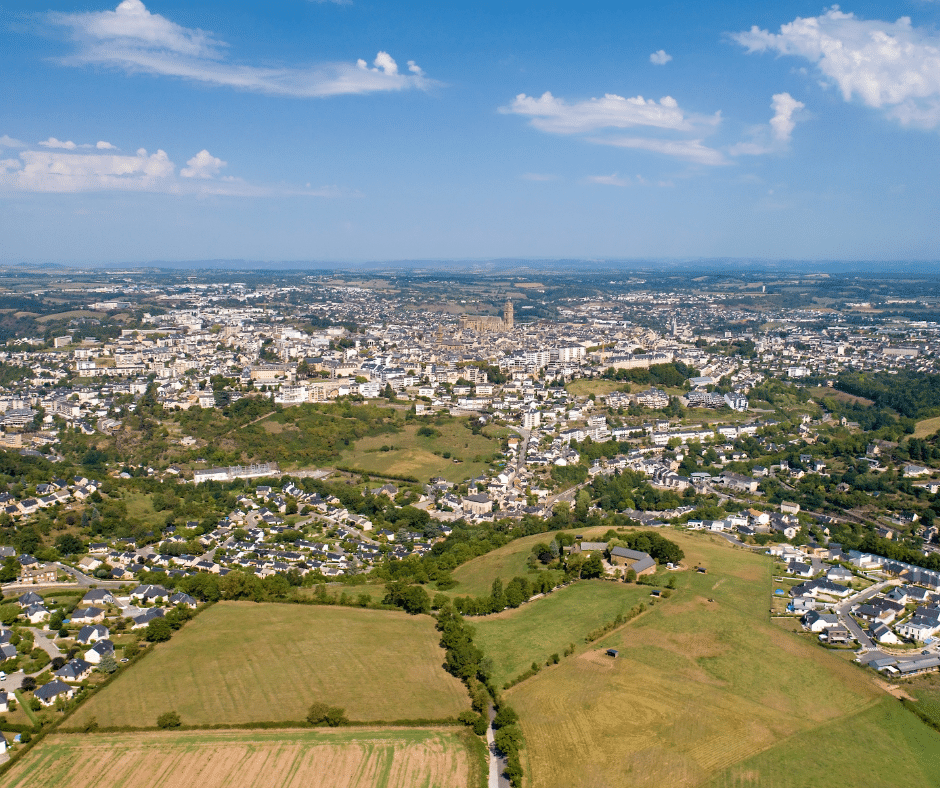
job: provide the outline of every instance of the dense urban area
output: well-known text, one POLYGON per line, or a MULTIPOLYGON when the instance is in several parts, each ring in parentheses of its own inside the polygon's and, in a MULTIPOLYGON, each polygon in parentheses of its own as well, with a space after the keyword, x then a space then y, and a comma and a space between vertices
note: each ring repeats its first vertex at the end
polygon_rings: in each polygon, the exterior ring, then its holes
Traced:
MULTIPOLYGON (((14 765, 50 730, 109 731, 284 720, 262 710, 232 719, 191 714, 133 676, 147 665, 155 672, 172 639, 205 637, 210 616, 232 615, 227 627, 264 630, 247 605, 266 601, 284 609, 427 618, 440 634, 446 678, 462 681, 468 703, 439 713, 422 708, 397 713, 310 702, 284 719, 337 727, 354 720, 458 719, 466 736, 491 743, 481 784, 554 785, 554 740, 533 719, 539 684, 581 658, 600 670, 627 660, 630 633, 673 605, 698 605, 700 618, 739 603, 761 618, 761 644, 803 641, 818 690, 825 669, 889 692, 895 707, 935 737, 940 718, 940 446, 940 280, 910 276, 688 272, 567 274, 542 271, 471 273, 120 271, 50 269, 34 272, 0 271, 0 656, 0 753, 14 765), (561 626, 547 611, 576 594, 585 595, 561 626), (102 700, 119 689, 127 699, 116 712, 102 700), (526 615, 532 628, 514 632, 526 615)), ((720 772, 731 786, 735 766, 802 728, 795 718, 791 730, 770 726, 769 738, 708 767, 697 755, 662 777, 668 784, 699 785, 720 772)), ((770 660, 798 660, 785 648, 770 660)))

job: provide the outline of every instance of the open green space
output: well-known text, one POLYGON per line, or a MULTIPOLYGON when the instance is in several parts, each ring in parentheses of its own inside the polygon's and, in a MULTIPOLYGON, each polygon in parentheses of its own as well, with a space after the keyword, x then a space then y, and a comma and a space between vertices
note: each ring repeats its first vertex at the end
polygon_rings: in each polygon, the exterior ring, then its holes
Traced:
POLYGON ((588 396, 593 393, 596 396, 603 396, 617 390, 629 390, 630 386, 629 383, 600 379, 589 379, 584 378, 572 380, 565 385, 566 390, 573 396, 588 396))
POLYGON ((527 670, 533 661, 541 665, 555 653, 562 654, 569 644, 582 644, 586 635, 612 621, 621 613, 625 614, 638 602, 650 598, 650 588, 603 580, 584 580, 562 588, 513 610, 509 610, 497 615, 474 620, 475 642, 493 662, 495 683, 497 687, 527 670))
POLYGON ((339 465, 373 472, 391 474, 395 476, 412 476, 423 482, 438 476, 453 482, 459 482, 482 474, 489 466, 489 459, 500 450, 500 442, 484 433, 474 435, 468 427, 468 419, 449 419, 441 423, 432 423, 427 425, 409 424, 394 434, 369 436, 360 439, 340 456, 339 465), (421 426, 431 427, 436 435, 418 435, 421 426))
POLYGON ((741 788, 746 785, 764 788, 814 788, 826 782, 826 775, 831 775, 836 785, 901 786, 908 788, 931 788, 940 784, 940 736, 892 698, 886 697, 872 707, 834 723, 812 728, 730 768, 708 783, 708 788, 741 788))
MULTIPOLYGON (((676 573, 678 597, 656 607, 626 626, 505 693, 518 712, 526 739, 523 764, 533 787, 627 785, 643 788, 703 785, 728 769, 788 739, 855 718, 884 698, 867 673, 823 649, 805 637, 773 625, 768 614, 772 567, 768 557, 737 549, 712 535, 666 531, 686 551, 685 566, 706 566, 707 574, 689 570, 676 573), (617 659, 605 655, 609 647, 620 650, 617 659)), ((821 774, 859 773, 860 749, 848 745, 834 752, 819 747, 820 757, 830 759, 807 786, 819 784, 821 774)), ((851 724, 845 734, 851 743, 851 724)))
POLYGON ((178 712, 184 724, 227 724, 266 721, 303 720, 314 700, 341 707, 352 720, 444 719, 454 717, 470 706, 463 684, 442 670, 444 657, 432 618, 395 612, 340 607, 226 602, 212 606, 88 701, 69 721, 69 727, 81 727, 94 717, 100 726, 154 726, 158 715, 171 710, 178 712))
POLYGON ((918 421, 915 426, 913 437, 918 438, 925 438, 935 434, 940 428, 940 417, 935 417, 918 421))
POLYGON ((490 594, 494 579, 501 578, 504 583, 516 576, 526 576, 528 569, 528 560, 531 554, 532 547, 540 542, 549 542, 554 538, 554 534, 540 534, 515 540, 504 546, 461 565, 452 574, 458 584, 451 593, 458 596, 468 595, 473 596, 484 596, 490 594))
POLYGON ((94 788, 102 785, 144 788, 364 788, 478 788, 485 768, 483 746, 463 729, 359 729, 299 729, 251 731, 174 731, 103 734, 58 734, 49 736, 24 757, 0 780, 2 788, 94 788))

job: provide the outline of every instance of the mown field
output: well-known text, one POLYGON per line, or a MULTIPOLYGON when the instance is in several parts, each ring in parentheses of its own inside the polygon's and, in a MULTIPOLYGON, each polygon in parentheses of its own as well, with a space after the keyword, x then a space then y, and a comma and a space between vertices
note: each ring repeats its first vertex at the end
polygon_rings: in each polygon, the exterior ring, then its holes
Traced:
POLYGON ((800 734, 730 768, 708 783, 708 788, 815 788, 830 781, 839 785, 891 786, 901 788, 933 788, 940 784, 940 736, 892 698, 886 696, 874 706, 830 725, 824 725, 800 734))
POLYGON ((533 546, 540 542, 551 542, 554 538, 554 534, 548 533, 521 538, 491 552, 473 559, 454 570, 453 577, 459 584, 450 592, 455 595, 483 596, 490 594, 493 581, 497 578, 502 579, 504 583, 516 576, 526 576, 528 569, 528 560, 533 546))
POLYGON ((490 465, 485 461, 500 450, 498 441, 484 434, 474 435, 468 427, 466 419, 453 419, 443 423, 427 425, 438 431, 439 435, 423 436, 417 434, 420 425, 408 424, 398 433, 360 438, 349 450, 343 452, 338 464, 379 473, 387 473, 399 476, 412 476, 424 482, 438 475, 452 482, 459 482, 482 474, 490 465), (445 451, 451 454, 448 459, 441 456, 445 451), (391 447, 389 451, 383 451, 382 446, 391 447))
POLYGON ((51 735, 30 752, 0 781, 2 788, 96 788, 101 785, 116 788, 386 788, 478 788, 483 767, 479 746, 471 750, 465 733, 461 729, 289 730, 51 735))
POLYGON ((470 706, 464 686, 441 668, 444 657, 431 617, 414 617, 398 612, 334 607, 224 602, 210 608, 88 701, 68 722, 77 729, 94 717, 100 726, 155 726, 157 716, 166 711, 177 711, 184 724, 228 724, 267 721, 303 720, 312 701, 343 707, 352 721, 452 718, 470 706))
POLYGON ((591 394, 595 394, 595 396, 603 396, 617 390, 629 390, 630 383, 599 379, 578 379, 571 381, 565 385, 566 390, 574 396, 587 396, 591 394))
POLYGON ((587 634, 615 619, 618 614, 625 613, 638 602, 650 599, 650 588, 599 580, 585 580, 557 590, 546 596, 528 603, 516 609, 472 621, 476 634, 474 640, 493 661, 495 682, 498 687, 527 670, 533 661, 542 665, 554 653, 562 654, 571 643, 582 645, 587 634))
POLYGON ((940 417, 936 417, 932 418, 926 419, 917 422, 915 426, 913 437, 918 438, 926 438, 936 433, 940 428, 940 417))
MULTIPOLYGON (((536 788, 609 785, 629 785, 638 788, 703 785, 750 757, 754 759, 748 785, 769 785, 782 765, 754 757, 791 737, 805 736, 807 746, 816 746, 814 734, 853 719, 880 704, 885 694, 873 685, 870 675, 798 635, 773 626, 768 615, 771 575, 769 558, 735 549, 713 536, 668 532, 686 551, 685 565, 704 564, 709 573, 677 572, 678 598, 653 608, 638 620, 505 693, 519 713, 526 738, 524 765, 536 788), (603 655, 610 646, 621 650, 617 660, 603 655)), ((823 747, 817 752, 826 763, 805 786, 818 785, 822 775, 837 775, 840 785, 889 784, 868 782, 869 760, 864 749, 845 746, 833 752, 823 747)), ((897 726, 894 716, 886 721, 886 735, 897 726)))

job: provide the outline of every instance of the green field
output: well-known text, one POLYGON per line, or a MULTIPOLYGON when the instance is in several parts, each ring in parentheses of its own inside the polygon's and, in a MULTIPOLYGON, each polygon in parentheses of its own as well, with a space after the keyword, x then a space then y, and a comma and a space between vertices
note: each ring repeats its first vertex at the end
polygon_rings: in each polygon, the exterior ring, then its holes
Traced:
POLYGON ((585 580, 559 589, 544 597, 528 603, 517 609, 474 620, 475 642, 493 662, 496 687, 528 669, 533 661, 543 664, 554 653, 562 654, 570 643, 583 644, 585 635, 615 619, 619 613, 625 613, 639 601, 646 601, 650 595, 650 588, 600 580, 585 580))
POLYGON ((595 394, 595 396, 603 396, 617 390, 630 390, 630 384, 625 382, 618 382, 600 379, 577 379, 571 381, 565 385, 566 390, 574 396, 587 396, 591 394, 595 394))
POLYGON ((357 440, 354 446, 342 454, 338 464, 377 473, 386 473, 398 476, 412 476, 423 482, 438 476, 453 482, 459 482, 482 474, 490 465, 486 460, 499 451, 499 442, 485 434, 475 435, 468 429, 466 419, 453 419, 440 424, 429 424, 441 434, 434 436, 420 436, 416 433, 421 425, 411 424, 405 426, 402 431, 394 434, 370 436, 357 440), (434 453, 447 451, 452 455, 449 459, 434 453), (393 447, 388 451, 382 451, 382 446, 393 447))
MULTIPOLYGON (((646 788, 702 785, 734 766, 787 740, 829 725, 838 725, 877 705, 885 696, 867 673, 814 644, 811 639, 774 626, 768 615, 771 575, 770 559, 735 548, 713 536, 670 531, 668 537, 678 542, 686 553, 685 565, 706 565, 709 573, 677 572, 678 596, 570 658, 505 693, 519 714, 526 739, 523 761, 534 787, 624 785, 646 788), (610 647, 621 650, 617 660, 603 654, 610 647)), ((864 775, 858 751, 845 746, 809 785, 818 785, 825 774, 838 775, 839 785, 865 784, 864 780, 843 779, 844 774, 864 775)), ((765 785, 759 774, 754 785, 765 785)), ((831 753, 821 747, 820 758, 831 753)))
POLYGON ((540 542, 551 542, 555 534, 540 534, 515 540, 500 548, 478 557, 458 567, 453 573, 453 578, 459 583, 450 593, 457 595, 485 596, 490 594, 493 581, 497 578, 502 579, 504 583, 516 576, 526 576, 528 571, 527 563, 533 546, 540 542))
POLYGON ((50 735, 0 779, 2 788, 95 788, 102 786, 145 788, 478 788, 485 768, 482 745, 460 728, 448 729, 381 729, 224 731, 50 735))
POLYGON ((708 788, 741 788, 745 786, 764 788, 815 788, 825 783, 830 775, 838 785, 899 786, 906 788, 933 788, 940 784, 940 734, 932 730, 892 698, 886 697, 874 706, 833 724, 820 726, 786 740, 766 751, 733 766, 708 784, 708 788))
POLYGON ((935 417, 933 418, 925 419, 917 422, 915 426, 915 430, 913 434, 913 438, 926 438, 936 433, 940 428, 940 417, 935 417))
POLYGON ((350 720, 439 719, 453 717, 470 706, 466 691, 459 681, 442 670, 444 654, 431 617, 413 617, 403 613, 341 607, 225 602, 211 607, 91 699, 70 720, 70 727, 80 727, 94 716, 101 726, 152 726, 163 711, 178 711, 184 724, 211 724, 303 720, 312 701, 321 701, 344 708, 350 720))

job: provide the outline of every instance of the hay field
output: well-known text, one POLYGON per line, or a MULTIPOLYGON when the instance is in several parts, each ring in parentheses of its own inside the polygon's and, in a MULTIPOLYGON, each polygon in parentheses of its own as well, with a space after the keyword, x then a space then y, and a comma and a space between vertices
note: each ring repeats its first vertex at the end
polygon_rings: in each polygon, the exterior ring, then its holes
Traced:
POLYGON ((877 705, 833 724, 812 729, 732 767, 707 784, 709 788, 801 788, 825 784, 828 775, 839 785, 900 786, 907 788, 933 788, 940 784, 940 736, 892 698, 886 696, 877 705))
POLYGON ((517 539, 502 547, 464 563, 455 569, 451 576, 459 583, 450 593, 460 596, 464 595, 481 596, 490 594, 493 581, 497 578, 503 579, 504 584, 516 576, 526 576, 528 572, 527 562, 533 547, 540 542, 551 542, 555 537, 555 533, 545 533, 517 539))
POLYGON ((933 435, 940 429, 940 416, 919 421, 915 425, 915 430, 912 437, 919 438, 926 438, 933 435))
MULTIPOLYGON (((736 549, 717 537, 671 531, 665 534, 679 542, 686 554, 685 565, 705 564, 709 573, 677 572, 678 598, 657 606, 638 620, 507 692, 506 696, 519 713, 527 742, 523 762, 534 788, 615 785, 651 788, 701 785, 733 765, 770 748, 782 740, 858 715, 884 698, 865 672, 815 645, 808 638, 773 626, 768 615, 771 564, 769 558, 736 549), (610 646, 621 650, 616 661, 603 655, 610 646)), ((829 773, 841 775, 858 761, 846 751, 829 765, 829 773)))
POLYGON ((489 467, 488 463, 476 460, 476 458, 487 458, 499 451, 499 443, 485 434, 475 435, 466 427, 467 419, 456 419, 442 424, 429 425, 442 433, 438 436, 419 436, 416 431, 423 425, 408 424, 398 433, 364 437, 357 440, 350 450, 343 452, 339 464, 377 473, 387 473, 399 476, 412 476, 424 482, 437 475, 456 483, 480 475, 489 467), (445 458, 433 452, 450 452, 451 458, 445 458), (382 446, 394 447, 389 451, 380 451, 382 446))
POLYGON ((587 634, 615 619, 619 613, 626 613, 639 601, 646 601, 650 596, 650 588, 600 580, 585 580, 557 590, 548 595, 515 609, 478 619, 471 619, 476 633, 473 641, 493 660, 495 682, 498 687, 527 670, 533 661, 543 664, 554 653, 562 654, 570 643, 582 645, 587 634))
POLYGON ((380 788, 460 788, 478 785, 482 763, 468 750, 461 730, 412 729, 316 731, 287 729, 266 731, 79 734, 50 736, 29 753, 0 781, 3 788, 95 788, 99 786, 146 788, 380 788))
POLYGON ((444 658, 432 618, 403 613, 339 607, 223 602, 207 610, 87 702, 69 721, 69 727, 79 728, 93 716, 101 726, 155 726, 157 716, 166 711, 177 711, 184 724, 233 724, 249 722, 303 720, 312 701, 343 707, 351 720, 443 719, 455 716, 470 706, 464 686, 441 668, 444 658))

